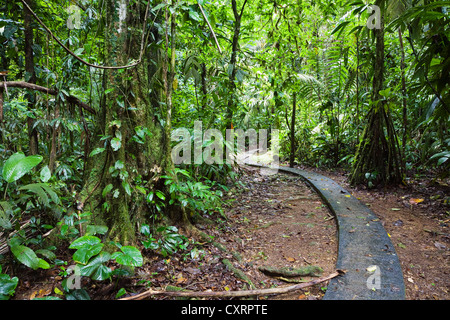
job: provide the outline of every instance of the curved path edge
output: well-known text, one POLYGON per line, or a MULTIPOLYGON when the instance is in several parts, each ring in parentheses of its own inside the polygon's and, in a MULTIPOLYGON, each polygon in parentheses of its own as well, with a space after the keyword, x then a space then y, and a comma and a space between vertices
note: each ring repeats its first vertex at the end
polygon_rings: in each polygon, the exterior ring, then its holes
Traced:
POLYGON ((249 165, 264 168, 298 175, 318 193, 336 217, 338 229, 338 253, 336 269, 341 269, 346 271, 345 275, 332 279, 323 298, 325 300, 405 300, 405 289, 402 270, 395 248, 380 221, 371 210, 333 180, 319 174, 294 168, 282 167, 275 167, 269 168, 253 163, 245 163, 249 165))

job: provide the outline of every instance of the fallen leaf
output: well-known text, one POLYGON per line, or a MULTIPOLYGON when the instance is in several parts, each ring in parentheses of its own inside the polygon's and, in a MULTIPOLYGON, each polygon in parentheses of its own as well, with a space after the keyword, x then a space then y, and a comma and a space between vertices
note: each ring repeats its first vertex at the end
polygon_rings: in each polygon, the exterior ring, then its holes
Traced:
POLYGON ((375 265, 374 265, 367 267, 366 270, 371 273, 375 272, 377 270, 377 266, 375 265))
POLYGON ((396 208, 391 208, 392 211, 399 211, 402 209, 396 208))
POLYGON ((59 288, 55 287, 54 290, 55 293, 59 295, 64 295, 64 294, 59 288))
POLYGON ((345 197, 350 198, 351 198, 351 195, 345 195, 345 197))
POLYGON ((30 296, 30 298, 28 299, 32 300, 36 297, 37 293, 37 291, 34 291, 30 296))
POLYGON ((40 289, 38 294, 37 297, 40 298, 41 298, 50 294, 51 294, 51 289, 40 289))
POLYGON ((424 201, 424 199, 420 199, 412 198, 409 200, 410 204, 418 204, 424 201))
POLYGON ((295 262, 296 261, 295 258, 289 257, 285 257, 286 260, 290 262, 295 262))
POLYGON ((177 277, 176 283, 179 284, 180 284, 186 281, 187 279, 183 277, 183 274, 181 273, 179 273, 177 277))

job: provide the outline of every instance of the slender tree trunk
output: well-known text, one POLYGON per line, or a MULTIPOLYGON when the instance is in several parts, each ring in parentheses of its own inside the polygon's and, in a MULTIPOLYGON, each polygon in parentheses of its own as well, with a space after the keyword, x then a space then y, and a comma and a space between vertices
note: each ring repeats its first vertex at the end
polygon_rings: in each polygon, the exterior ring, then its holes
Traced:
MULTIPOLYGON (((52 130, 51 147, 49 157, 49 168, 51 172, 54 172, 56 159, 57 157, 57 151, 58 139, 60 128, 60 124, 55 123, 53 126, 52 130)), ((59 102, 55 107, 55 113, 54 118, 57 119, 60 117, 60 111, 59 102)))
POLYGON ((359 79, 360 57, 359 38, 359 34, 356 35, 357 57, 356 78, 356 125, 357 131, 356 129, 357 137, 357 141, 359 141, 360 133, 359 126, 360 128, 360 99, 359 94, 360 96, 359 79))
POLYGON ((207 70, 206 63, 203 62, 201 65, 201 71, 202 69, 201 76, 201 82, 202 100, 201 104, 202 110, 202 116, 204 116, 205 112, 207 109, 207 104, 208 98, 207 93, 208 95, 207 84, 207 70))
MULTIPOLYGON (((23 15, 24 22, 25 44, 24 42, 25 50, 25 69, 26 75, 25 77, 27 82, 34 84, 36 83, 36 75, 34 67, 33 39, 33 29, 32 24, 33 18, 31 14, 28 9, 24 8, 23 15)), ((32 155, 38 154, 38 135, 37 131, 34 127, 34 122, 33 118, 29 117, 27 119, 27 123, 29 139, 29 153, 32 155)), ((33 110, 35 101, 36 100, 35 95, 32 91, 27 94, 28 106, 28 110, 33 110)), ((30 8, 34 9, 34 0, 30 0, 28 3, 30 8)))
POLYGON ((402 101, 403 107, 402 111, 403 117, 403 131, 402 144, 403 166, 403 170, 406 170, 406 163, 405 165, 406 157, 406 145, 408 128, 407 105, 407 97, 406 99, 407 92, 406 88, 405 69, 406 69, 405 62, 405 56, 403 40, 402 32, 401 28, 398 29, 400 45, 401 53, 401 65, 402 87, 402 94, 403 96, 402 101))
POLYGON ((292 168, 294 167, 295 155, 296 146, 295 139, 295 129, 296 109, 296 93, 294 93, 293 96, 293 103, 292 116, 290 130, 291 128, 290 139, 291 144, 290 161, 290 167, 292 168))
POLYGON ((239 14, 237 6, 237 0, 232 0, 232 7, 234 15, 235 21, 233 37, 232 44, 232 52, 229 66, 230 64, 231 71, 229 74, 229 95, 226 116, 226 127, 227 129, 231 128, 232 120, 233 115, 235 111, 237 105, 236 96, 235 97, 237 87, 235 81, 236 81, 237 67, 237 58, 239 42, 241 27, 241 23, 242 17, 247 1, 245 1, 239 14))

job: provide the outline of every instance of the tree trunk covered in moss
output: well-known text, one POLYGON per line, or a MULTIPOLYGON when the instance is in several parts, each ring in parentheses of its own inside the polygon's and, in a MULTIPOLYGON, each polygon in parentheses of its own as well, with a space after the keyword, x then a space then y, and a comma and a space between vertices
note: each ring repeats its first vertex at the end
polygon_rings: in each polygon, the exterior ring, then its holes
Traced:
POLYGON ((398 144, 397 137, 390 114, 389 108, 380 93, 383 89, 384 75, 384 53, 385 49, 384 42, 384 14, 385 0, 379 0, 375 2, 381 9, 381 29, 374 29, 376 44, 376 53, 374 67, 373 87, 372 98, 372 105, 367 117, 367 123, 359 146, 356 155, 352 174, 350 180, 352 184, 358 184, 369 182, 369 186, 378 184, 399 183, 402 181, 401 163, 401 157, 398 144))
MULTIPOLYGON (((163 73, 165 61, 160 48, 153 44, 143 55, 142 62, 132 69, 106 70, 104 76, 104 99, 98 116, 96 130, 93 134, 93 149, 105 147, 105 151, 88 158, 85 181, 80 201, 84 211, 93 213, 93 223, 107 225, 109 229, 108 239, 130 244, 134 243, 137 227, 145 221, 152 209, 146 200, 146 193, 163 188, 163 182, 158 178, 173 168, 170 152, 170 113, 165 104, 165 95, 163 73)), ((105 34, 105 65, 127 65, 131 59, 138 60, 141 49, 142 30, 145 18, 146 6, 144 2, 135 2, 108 0, 106 4, 105 34)), ((155 38, 155 44, 161 38, 155 27, 151 31, 155 38)), ((149 12, 148 25, 155 18, 149 12)))

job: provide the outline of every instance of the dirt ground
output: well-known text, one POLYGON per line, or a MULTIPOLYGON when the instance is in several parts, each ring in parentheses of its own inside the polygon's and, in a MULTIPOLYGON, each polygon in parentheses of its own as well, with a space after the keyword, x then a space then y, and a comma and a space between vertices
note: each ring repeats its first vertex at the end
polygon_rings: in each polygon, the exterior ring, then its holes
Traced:
MULTIPOLYGON (((145 260, 144 267, 136 268, 134 276, 121 278, 117 280, 98 282, 82 277, 82 286, 92 299, 101 300, 115 299, 119 289, 124 288, 127 293, 123 297, 131 296, 149 289, 158 290, 177 290, 181 288, 194 291, 230 291, 254 288, 262 289, 293 285, 292 281, 303 282, 318 278, 308 276, 292 278, 271 276, 258 270, 263 266, 296 268, 304 266, 318 266, 323 270, 322 277, 334 272, 337 255, 337 231, 335 219, 316 193, 309 188, 299 177, 283 174, 264 176, 255 168, 245 168, 241 186, 232 188, 225 198, 224 216, 219 215, 208 217, 216 223, 205 223, 196 225, 200 230, 211 236, 215 244, 203 242, 198 239, 190 238, 191 243, 186 251, 180 251, 168 257, 146 250, 142 250, 145 260), (240 275, 225 264, 225 260, 230 261, 235 270, 240 270, 240 275)), ((370 207, 381 220, 397 251, 403 270, 406 288, 406 298, 410 300, 424 300, 428 299, 445 300, 450 299, 449 288, 450 277, 449 256, 449 206, 442 201, 450 192, 445 184, 431 185, 426 179, 419 182, 411 181, 408 187, 373 191, 348 187, 345 172, 318 172, 333 179, 370 207)), ((61 270, 57 267, 47 270, 31 270, 17 265, 14 271, 21 280, 13 298, 17 300, 59 295, 54 293, 61 289, 61 270)), ((327 283, 320 284, 287 294, 257 297, 261 299, 318 300, 323 297, 327 283)), ((70 266, 70 250, 61 250, 58 258, 67 260, 70 266)), ((161 295, 150 297, 156 300, 176 299, 161 295)))
MULTIPOLYGON (((335 265, 337 257, 337 230, 335 220, 318 195, 307 186, 299 177, 283 174, 271 176, 260 175, 259 170, 247 168, 247 174, 242 178, 246 188, 236 197, 232 207, 227 212, 233 229, 240 239, 240 244, 236 243, 233 248, 241 253, 244 262, 248 267, 246 273, 255 285, 261 288, 265 288, 288 285, 298 281, 308 281, 315 278, 310 276, 288 278, 280 276, 270 276, 260 271, 258 267, 291 268, 295 269, 306 266, 316 266, 321 268, 323 277, 335 271, 335 265)), ((269 299, 303 299, 316 300, 322 297, 326 289, 327 281, 320 284, 292 293, 267 297, 269 299)))

